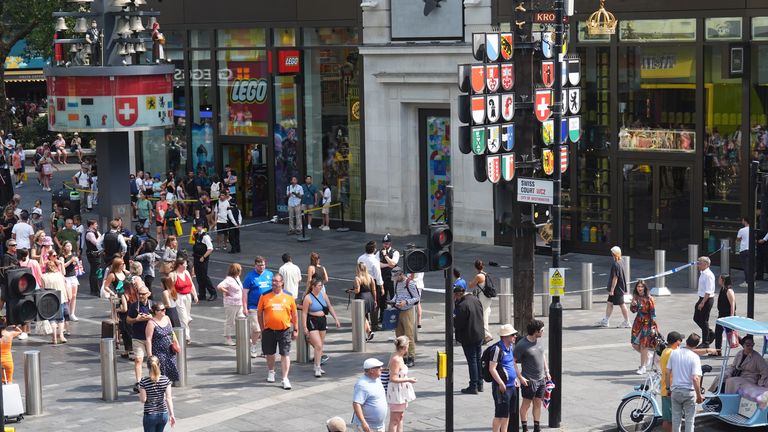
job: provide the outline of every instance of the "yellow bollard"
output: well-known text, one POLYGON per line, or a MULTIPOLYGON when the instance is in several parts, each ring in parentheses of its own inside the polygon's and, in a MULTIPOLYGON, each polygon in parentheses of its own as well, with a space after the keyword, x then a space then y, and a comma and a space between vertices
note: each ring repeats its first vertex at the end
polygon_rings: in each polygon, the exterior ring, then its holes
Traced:
POLYGON ((447 356, 446 352, 437 352, 437 376, 438 380, 447 378, 447 356))

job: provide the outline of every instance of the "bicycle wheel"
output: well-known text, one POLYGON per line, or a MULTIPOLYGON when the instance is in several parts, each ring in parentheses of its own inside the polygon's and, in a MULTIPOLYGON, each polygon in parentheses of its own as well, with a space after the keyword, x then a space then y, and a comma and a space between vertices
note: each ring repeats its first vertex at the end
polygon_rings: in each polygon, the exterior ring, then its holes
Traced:
POLYGON ((619 431, 624 432, 647 432, 654 428, 657 419, 654 410, 653 404, 648 396, 644 395, 634 395, 622 401, 617 410, 616 415, 616 421, 619 431))

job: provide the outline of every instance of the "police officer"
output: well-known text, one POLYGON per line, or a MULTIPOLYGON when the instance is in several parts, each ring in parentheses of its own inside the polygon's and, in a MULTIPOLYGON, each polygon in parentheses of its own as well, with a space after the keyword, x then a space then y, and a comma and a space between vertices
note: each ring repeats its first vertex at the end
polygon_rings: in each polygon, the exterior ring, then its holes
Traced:
POLYGON ((397 266, 400 258, 400 253, 392 247, 391 237, 388 232, 382 239, 382 248, 378 254, 384 287, 384 295, 379 294, 378 300, 379 308, 379 321, 383 322, 383 318, 386 302, 394 297, 394 284, 392 280, 392 269, 397 266))
POLYGON ((217 293, 208 274, 209 257, 214 249, 210 236, 204 227, 204 219, 199 217, 196 221, 195 245, 193 247, 193 261, 194 269, 198 285, 198 292, 202 298, 206 298, 206 292, 209 296, 207 300, 212 301, 217 298, 217 293))

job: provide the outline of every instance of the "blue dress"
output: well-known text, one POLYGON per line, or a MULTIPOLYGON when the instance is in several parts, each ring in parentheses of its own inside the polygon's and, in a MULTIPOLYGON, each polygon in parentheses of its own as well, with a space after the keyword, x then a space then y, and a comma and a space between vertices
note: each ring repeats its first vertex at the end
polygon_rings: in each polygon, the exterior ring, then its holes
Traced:
POLYGON ((163 327, 156 321, 152 341, 152 352, 154 356, 158 357, 161 373, 167 377, 172 381, 179 381, 179 375, 176 360, 176 354, 172 351, 170 347, 172 340, 172 334, 173 330, 170 321, 167 326, 163 327))

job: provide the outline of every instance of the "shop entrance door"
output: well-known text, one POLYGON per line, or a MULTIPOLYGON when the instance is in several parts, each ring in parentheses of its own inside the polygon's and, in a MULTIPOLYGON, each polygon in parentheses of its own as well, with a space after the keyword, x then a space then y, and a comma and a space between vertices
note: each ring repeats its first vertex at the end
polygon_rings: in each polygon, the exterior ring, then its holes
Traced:
POLYGON ((269 202, 269 185, 267 171, 267 165, 266 144, 222 144, 222 166, 230 165, 237 176, 237 183, 235 187, 235 197, 244 217, 255 218, 267 218, 272 207, 269 202))
POLYGON ((691 181, 692 169, 690 165, 674 165, 667 163, 651 163, 636 161, 624 161, 621 175, 622 237, 625 255, 645 257, 653 257, 654 250, 661 249, 666 251, 667 259, 687 259, 687 248, 691 238, 691 222, 692 218, 691 197, 692 185, 691 181))

